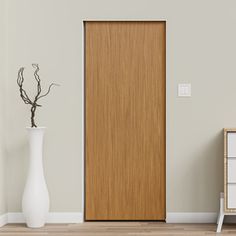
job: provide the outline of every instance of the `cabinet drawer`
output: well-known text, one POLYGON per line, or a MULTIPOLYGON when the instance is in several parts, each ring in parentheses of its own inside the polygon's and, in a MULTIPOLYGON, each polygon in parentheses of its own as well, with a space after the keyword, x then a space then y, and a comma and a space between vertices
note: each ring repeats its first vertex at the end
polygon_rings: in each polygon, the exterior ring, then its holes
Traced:
POLYGON ((227 133, 227 156, 230 157, 236 157, 236 132, 231 132, 227 133))
POLYGON ((228 162, 227 166, 227 170, 228 178, 227 182, 230 183, 236 183, 236 158, 231 159, 229 158, 228 157, 227 164, 228 162))
POLYGON ((227 185, 228 191, 227 198, 228 202, 227 206, 229 209, 232 208, 236 208, 236 184, 229 184, 227 185))

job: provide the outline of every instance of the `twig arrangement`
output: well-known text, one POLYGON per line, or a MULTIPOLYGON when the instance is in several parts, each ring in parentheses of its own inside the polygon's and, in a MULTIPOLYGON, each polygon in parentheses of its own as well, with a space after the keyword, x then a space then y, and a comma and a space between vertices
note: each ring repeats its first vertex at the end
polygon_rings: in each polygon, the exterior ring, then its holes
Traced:
POLYGON ((37 125, 35 123, 35 115, 36 109, 37 107, 41 107, 43 105, 38 104, 38 101, 42 98, 46 96, 50 93, 52 85, 53 86, 59 86, 59 84, 51 83, 46 93, 41 95, 42 90, 41 85, 41 80, 38 74, 39 70, 39 68, 38 64, 32 64, 32 65, 35 69, 34 73, 34 77, 37 83, 37 93, 34 99, 30 99, 26 92, 23 88, 24 76, 24 67, 21 67, 18 72, 17 83, 19 87, 20 95, 25 104, 27 104, 31 105, 31 127, 37 127, 37 125))

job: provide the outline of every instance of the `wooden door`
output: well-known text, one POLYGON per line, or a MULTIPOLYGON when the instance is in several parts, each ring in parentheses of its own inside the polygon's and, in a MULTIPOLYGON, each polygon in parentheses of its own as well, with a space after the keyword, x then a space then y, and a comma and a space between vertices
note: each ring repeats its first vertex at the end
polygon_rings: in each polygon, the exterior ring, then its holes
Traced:
POLYGON ((85 220, 165 220, 165 90, 165 22, 85 22, 85 97, 86 129, 85 133, 86 139, 85 154, 85 220))

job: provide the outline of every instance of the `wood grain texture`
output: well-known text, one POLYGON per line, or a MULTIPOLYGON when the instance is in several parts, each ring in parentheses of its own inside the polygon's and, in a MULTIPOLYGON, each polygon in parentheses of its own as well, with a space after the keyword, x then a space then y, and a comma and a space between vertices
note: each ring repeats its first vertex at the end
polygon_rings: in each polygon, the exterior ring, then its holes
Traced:
POLYGON ((25 224, 10 224, 0 228, 0 236, 37 236, 41 235, 60 236, 129 236, 131 235, 140 236, 188 236, 223 235, 236 235, 236 228, 235 224, 224 224, 221 234, 216 234, 216 224, 170 224, 155 222, 87 222, 80 224, 47 224, 44 228, 34 229, 26 228, 25 224))
POLYGON ((86 107, 86 187, 85 214, 86 220, 164 220, 166 203, 165 176, 165 22, 85 22, 85 39, 86 107))

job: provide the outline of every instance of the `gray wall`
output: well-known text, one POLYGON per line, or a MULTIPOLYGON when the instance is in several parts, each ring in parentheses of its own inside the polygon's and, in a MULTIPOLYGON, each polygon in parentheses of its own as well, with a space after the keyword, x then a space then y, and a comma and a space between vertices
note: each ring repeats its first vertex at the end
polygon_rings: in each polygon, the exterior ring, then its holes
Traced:
POLYGON ((6 177, 5 173, 6 165, 5 141, 5 107, 6 103, 5 94, 6 69, 6 61, 7 63, 6 56, 6 17, 5 0, 0 0, 0 215, 7 212, 6 197, 6 177))
POLYGON ((7 108, 7 149, 8 153, 7 172, 7 185, 8 207, 9 211, 21 211, 21 198, 26 175, 28 161, 27 156, 27 134, 24 127, 29 126, 29 108, 20 100, 16 83, 16 76, 19 66, 26 66, 27 71, 26 78, 29 89, 33 84, 31 63, 38 62, 41 68, 40 74, 46 87, 52 81, 60 83, 61 87, 53 89, 52 93, 42 101, 42 105, 37 114, 37 120, 39 125, 48 127, 46 134, 44 158, 46 176, 51 198, 51 211, 58 212, 65 212, 82 211, 82 190, 83 174, 82 170, 83 146, 83 66, 82 61, 83 49, 82 19, 125 19, 129 20, 138 19, 152 20, 167 19, 167 212, 214 212, 218 210, 218 200, 219 192, 223 190, 223 142, 222 127, 236 127, 236 111, 235 107, 236 97, 236 13, 236 1, 210 0, 147 0, 99 0, 8 0, 8 66, 7 93, 5 104, 7 108), (188 82, 192 84, 192 98, 177 98, 177 83, 188 82))

